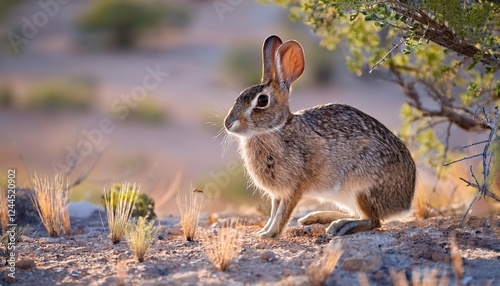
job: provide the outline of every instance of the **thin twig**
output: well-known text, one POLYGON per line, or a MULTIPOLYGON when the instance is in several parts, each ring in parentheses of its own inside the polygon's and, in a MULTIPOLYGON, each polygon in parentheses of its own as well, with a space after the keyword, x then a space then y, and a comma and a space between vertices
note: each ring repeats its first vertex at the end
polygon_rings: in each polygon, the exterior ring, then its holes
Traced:
POLYGON ((391 53, 405 42, 405 38, 401 38, 401 39, 399 43, 394 45, 386 54, 384 57, 383 57, 378 61, 370 68, 369 73, 370 73, 379 65, 387 59, 387 58, 391 53))
POLYGON ((484 140, 484 141, 477 142, 467 145, 466 145, 460 148, 465 149, 476 145, 483 144, 489 142, 488 140, 484 140))
POLYGON ((476 194, 471 202, 468 207, 461 221, 460 226, 461 227, 463 227, 463 222, 464 224, 465 219, 471 208, 477 198, 479 194, 479 192, 477 193, 476 194))
POLYGON ((481 154, 477 154, 470 156, 464 157, 460 159, 444 164, 443 166, 448 166, 455 163, 466 160, 471 159, 477 157, 483 156, 482 152, 481 154))
POLYGON ((483 198, 487 196, 492 198, 500 202, 500 199, 493 193, 489 191, 488 184, 488 177, 490 173, 490 168, 493 155, 493 150, 490 150, 491 143, 497 141, 497 133, 499 118, 499 113, 498 106, 495 106, 494 119, 490 120, 487 115, 485 108, 481 108, 482 113, 484 118, 480 121, 491 128, 487 141, 483 141, 471 144, 464 147, 468 147, 479 144, 486 143, 482 153, 467 157, 445 164, 447 166, 454 163, 473 158, 481 156, 482 158, 482 169, 483 179, 481 185, 473 170, 472 165, 470 165, 470 173, 474 180, 474 183, 463 178, 459 178, 470 186, 475 188, 478 190, 472 201, 468 207, 461 222, 462 227, 463 223, 476 199, 479 197, 479 199, 483 198))
POLYGON ((102 150, 97 153, 94 157, 94 159, 90 165, 85 172, 82 173, 76 180, 69 184, 67 188, 69 189, 74 187, 78 185, 84 181, 95 166, 99 160, 103 152, 106 148, 103 148, 102 150))

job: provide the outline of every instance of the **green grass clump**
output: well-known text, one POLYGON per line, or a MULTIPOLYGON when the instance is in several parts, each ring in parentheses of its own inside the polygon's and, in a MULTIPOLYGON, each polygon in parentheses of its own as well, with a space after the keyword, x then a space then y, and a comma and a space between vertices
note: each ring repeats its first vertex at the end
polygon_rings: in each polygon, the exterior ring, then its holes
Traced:
POLYGON ((130 222, 127 228, 126 236, 127 240, 127 243, 132 251, 139 262, 143 262, 146 254, 149 249, 153 243, 157 232, 158 228, 154 226, 154 220, 148 221, 145 217, 141 216, 134 222, 130 222))

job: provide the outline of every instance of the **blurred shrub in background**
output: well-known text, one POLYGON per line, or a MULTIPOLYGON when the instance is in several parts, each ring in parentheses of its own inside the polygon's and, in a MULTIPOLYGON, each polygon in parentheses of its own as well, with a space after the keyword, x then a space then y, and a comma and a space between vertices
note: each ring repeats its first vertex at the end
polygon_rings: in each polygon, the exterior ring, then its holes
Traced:
POLYGON ((20 4, 24 1, 20 0, 4 0, 0 1, 0 20, 2 20, 5 16, 11 7, 17 4, 20 4))
POLYGON ((306 58, 306 62, 310 69, 309 74, 311 84, 319 86, 323 86, 328 84, 332 82, 335 78, 335 64, 341 63, 336 58, 336 54, 318 45, 315 45, 310 47, 305 47, 306 58))
POLYGON ((99 0, 92 3, 88 10, 83 13, 77 21, 79 28, 84 32, 103 32, 109 34, 112 39, 112 46, 119 48, 128 48, 134 46, 136 43, 138 33, 142 30, 149 28, 159 27, 164 19, 168 25, 183 26, 187 24, 189 20, 189 15, 188 10, 158 1, 118 0, 99 0))
MULTIPOLYGON (((227 53, 222 62, 224 71, 230 79, 243 86, 248 86, 260 83, 262 70, 261 43, 257 44, 250 44, 238 46, 227 53)), ((323 86, 332 82, 335 78, 336 69, 335 64, 339 62, 337 55, 318 45, 303 46, 306 54, 306 67, 307 71, 301 79, 300 84, 323 86)))
MULTIPOLYGON (((149 219, 155 219, 156 215, 154 211, 155 204, 153 199, 146 195, 147 194, 141 193, 143 194, 139 194, 135 203, 132 214, 132 217, 138 218, 139 217, 146 217, 149 219)), ((112 200, 114 205, 111 207, 114 209, 116 208, 116 204, 120 201, 119 198, 119 191, 122 186, 121 184, 114 184, 109 192, 109 200, 112 200)), ((129 186, 129 190, 123 195, 125 202, 129 201, 133 198, 134 192, 133 194, 132 186, 129 186)), ((105 205, 105 201, 104 194, 101 198, 103 205, 105 205)))
POLYGON ((151 99, 147 99, 138 103, 137 107, 130 109, 129 119, 136 120, 146 123, 153 124, 159 124, 164 123, 168 119, 165 111, 159 103, 151 99))
POLYGON ((0 83, 0 108, 8 108, 12 106, 13 104, 13 100, 14 96, 12 91, 9 87, 8 85, 1 85, 0 83))
POLYGON ((254 85, 260 83, 262 66, 261 58, 260 43, 258 44, 250 44, 237 46, 228 52, 222 61, 223 69, 231 81, 236 81, 231 83, 232 86, 236 84, 246 86, 254 85))
POLYGON ((159 125, 165 123, 169 118, 166 111, 163 107, 162 104, 151 98, 151 94, 145 99, 138 102, 136 106, 128 106, 128 114, 116 113, 110 111, 110 117, 117 119, 121 119, 127 121, 134 121, 149 124, 155 125, 159 125))
POLYGON ((94 86, 93 82, 79 79, 53 79, 55 80, 50 80, 35 87, 28 95, 24 102, 24 106, 30 109, 36 109, 49 111, 68 110, 88 110, 92 105, 94 86))

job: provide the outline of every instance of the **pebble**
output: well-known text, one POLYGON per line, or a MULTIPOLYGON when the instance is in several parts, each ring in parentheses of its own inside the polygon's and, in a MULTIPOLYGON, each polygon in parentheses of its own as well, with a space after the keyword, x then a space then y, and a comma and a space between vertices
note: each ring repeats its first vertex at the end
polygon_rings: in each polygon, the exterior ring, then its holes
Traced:
POLYGON ((35 262, 34 260, 25 258, 26 259, 22 259, 16 262, 15 266, 20 269, 28 270, 36 267, 35 262))
POLYGON ((47 244, 56 243, 57 241, 57 239, 52 237, 43 237, 38 240, 39 245, 40 244, 47 244))
POLYGON ((377 247, 371 247, 371 246, 359 241, 349 241, 343 240, 344 257, 346 257, 343 262, 341 266, 342 270, 357 272, 374 272, 379 270, 382 266, 382 254, 381 250, 377 247))
POLYGON ((269 262, 276 260, 276 256, 274 252, 270 250, 265 250, 261 252, 260 251, 259 258, 266 261, 271 261, 269 262))
POLYGON ((80 275, 77 271, 73 270, 74 271, 71 271, 70 275, 74 278, 79 278, 80 276, 80 275))
POLYGON ((21 235, 19 239, 20 242, 26 242, 31 243, 35 241, 33 238, 23 235, 21 235))
POLYGON ((85 233, 85 231, 84 227, 81 226, 79 227, 75 230, 74 230, 72 234, 75 235, 81 235, 85 233))

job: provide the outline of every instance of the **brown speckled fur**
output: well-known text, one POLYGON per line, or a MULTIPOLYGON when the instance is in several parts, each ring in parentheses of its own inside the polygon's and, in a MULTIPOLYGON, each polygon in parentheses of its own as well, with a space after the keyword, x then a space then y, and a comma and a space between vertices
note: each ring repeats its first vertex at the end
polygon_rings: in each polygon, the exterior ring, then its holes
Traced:
POLYGON ((312 196, 332 201, 352 214, 354 219, 344 219, 333 222, 329 229, 330 233, 338 235, 379 227, 381 220, 410 208, 415 186, 415 165, 410 153, 402 141, 376 119, 348 105, 336 104, 327 104, 292 113, 289 107, 288 98, 292 75, 296 79, 302 72, 299 67, 280 70, 279 67, 287 66, 288 62, 279 62, 280 58, 288 59, 296 65, 303 61, 298 52, 303 53, 299 44, 291 41, 278 45, 282 41, 272 36, 264 43, 264 73, 275 70, 272 74, 263 74, 263 84, 250 87, 241 93, 225 120, 226 129, 239 137, 241 154, 247 170, 255 185, 272 198, 274 209, 268 222, 259 234, 264 237, 278 237, 285 227, 298 201, 304 196, 312 196), (258 95, 269 95, 269 105, 263 109, 253 106, 258 95), (284 45, 294 53, 280 57, 284 45), (276 63, 265 63, 268 58, 276 58, 276 63), (280 83, 279 77, 287 79, 280 83), (287 74, 288 69, 295 74, 287 74), (273 47, 279 48, 276 52, 273 47))

